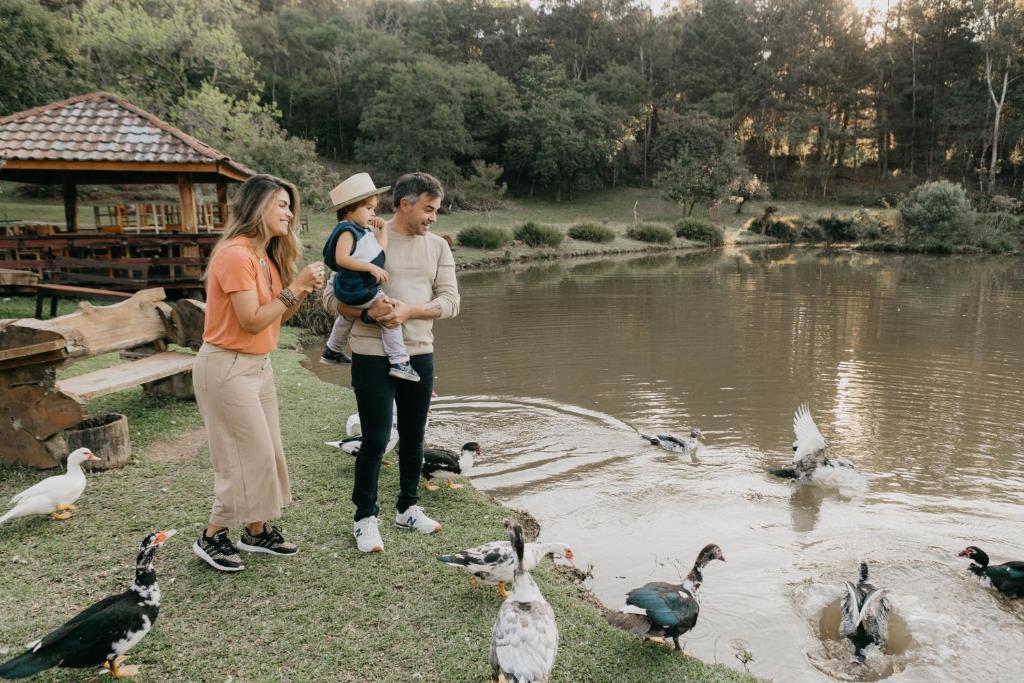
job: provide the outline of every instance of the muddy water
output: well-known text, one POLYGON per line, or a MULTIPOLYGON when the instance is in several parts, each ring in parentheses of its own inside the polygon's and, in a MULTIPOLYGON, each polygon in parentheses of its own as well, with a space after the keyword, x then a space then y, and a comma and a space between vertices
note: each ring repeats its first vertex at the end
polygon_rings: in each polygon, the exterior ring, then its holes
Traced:
MULTIPOLYGON (((594 566, 590 586, 609 607, 622 607, 627 590, 653 580, 676 580, 687 573, 699 548, 712 541, 722 546, 727 563, 713 562, 705 572, 700 621, 683 639, 688 653, 738 668, 748 655, 750 672, 778 680, 1017 681, 1024 668, 1024 600, 1008 602, 975 581, 955 553, 970 543, 982 546, 996 562, 1024 558, 1024 264, 1017 260, 909 257, 779 250, 761 250, 540 266, 517 272, 462 273, 463 312, 457 320, 437 324, 437 392, 428 439, 451 447, 475 439, 486 449, 472 482, 510 505, 528 509, 543 522, 542 538, 571 543, 580 566, 594 566), (855 580, 859 559, 868 560, 874 584, 888 588, 894 608, 890 646, 860 667, 849 664, 852 648, 838 637, 838 601, 844 580, 855 580), (859 472, 829 490, 795 485, 764 473, 790 458, 793 410, 805 400, 835 452, 855 462, 859 472), (705 445, 693 455, 674 455, 647 444, 636 431, 685 435, 693 425, 704 429, 705 445)), ((347 370, 316 365, 324 378, 348 384, 347 370)))

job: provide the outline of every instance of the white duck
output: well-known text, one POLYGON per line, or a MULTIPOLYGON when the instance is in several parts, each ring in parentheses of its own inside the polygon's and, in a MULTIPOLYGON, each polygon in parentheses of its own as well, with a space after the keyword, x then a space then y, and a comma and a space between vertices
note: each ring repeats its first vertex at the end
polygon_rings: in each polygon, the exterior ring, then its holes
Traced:
MULTIPOLYGON (((347 438, 335 441, 328 441, 324 444, 339 449, 352 455, 357 455, 362 444, 360 419, 358 412, 349 416, 346 422, 346 432, 347 438)), ((392 419, 392 427, 385 453, 390 452, 394 449, 398 442, 397 417, 397 405, 393 404, 392 419)))
POLYGON ((828 458, 829 447, 810 413, 809 408, 806 403, 799 406, 795 413, 793 422, 795 438, 793 445, 793 467, 769 469, 769 473, 776 476, 804 481, 813 479, 820 468, 844 468, 853 469, 853 464, 844 458, 828 458))
MULTIPOLYGON (((514 549, 510 541, 495 541, 447 555, 441 555, 437 559, 446 565, 462 569, 470 574, 470 586, 474 589, 479 585, 496 585, 502 598, 509 596, 504 585, 513 581, 516 561, 514 549)), ((523 562, 526 571, 534 569, 547 556, 559 557, 572 561, 574 558, 572 549, 566 544, 554 542, 544 543, 525 543, 523 562)))
POLYGON ((87 448, 81 448, 72 452, 67 459, 67 470, 65 474, 48 477, 14 496, 11 501, 15 506, 0 518, 0 522, 24 516, 49 514, 53 520, 68 519, 75 508, 73 504, 82 494, 86 485, 86 477, 81 466, 83 462, 100 460, 87 448))
POLYGON ((492 678, 497 679, 500 671, 507 681, 519 683, 545 683, 549 681, 557 653, 559 635, 554 613, 530 575, 524 563, 525 546, 521 526, 505 521, 516 557, 512 592, 501 605, 493 630, 489 659, 492 669, 492 678))

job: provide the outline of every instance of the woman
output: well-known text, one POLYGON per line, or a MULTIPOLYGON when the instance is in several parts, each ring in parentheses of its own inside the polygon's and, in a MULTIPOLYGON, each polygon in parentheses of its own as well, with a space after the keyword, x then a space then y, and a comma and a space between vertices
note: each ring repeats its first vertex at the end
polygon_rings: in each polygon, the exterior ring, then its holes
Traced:
POLYGON ((208 526, 193 546, 193 552, 217 570, 233 572, 244 569, 237 549, 280 556, 294 555, 298 551, 269 521, 279 518, 283 507, 291 502, 288 475, 280 433, 275 383, 269 354, 277 345, 281 323, 295 313, 304 298, 323 283, 323 264, 314 263, 297 272, 301 245, 296 235, 299 195, 291 183, 266 175, 253 176, 237 191, 223 237, 215 247, 206 271, 206 313, 203 344, 194 364, 193 381, 199 408, 207 428, 215 480, 214 501, 208 526), (228 537, 228 528, 244 524, 237 548, 228 537))

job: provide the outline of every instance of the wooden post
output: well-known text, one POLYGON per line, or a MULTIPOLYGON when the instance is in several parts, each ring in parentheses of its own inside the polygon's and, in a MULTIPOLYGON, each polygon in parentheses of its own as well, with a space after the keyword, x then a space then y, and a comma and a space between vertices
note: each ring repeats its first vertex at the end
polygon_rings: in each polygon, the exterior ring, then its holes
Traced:
POLYGON ((69 232, 78 232, 80 227, 78 209, 77 187, 73 180, 68 175, 64 175, 63 192, 66 225, 69 232))
POLYGON ((221 222, 219 226, 223 228, 226 224, 228 215, 227 187, 225 181, 218 181, 216 185, 217 202, 219 206, 219 209, 221 222))
POLYGON ((178 178, 181 224, 181 228, 183 232, 192 233, 196 233, 198 224, 195 202, 195 195, 191 175, 186 173, 180 173, 178 178))

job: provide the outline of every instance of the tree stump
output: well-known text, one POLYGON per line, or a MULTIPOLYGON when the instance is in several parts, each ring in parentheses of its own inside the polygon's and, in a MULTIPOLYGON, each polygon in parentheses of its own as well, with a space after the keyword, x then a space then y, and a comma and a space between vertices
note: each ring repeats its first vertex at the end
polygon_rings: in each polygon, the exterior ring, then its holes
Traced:
POLYGON ((106 470, 122 466, 131 460, 131 449, 126 415, 114 413, 85 419, 75 427, 66 431, 65 436, 69 453, 81 447, 89 448, 101 461, 84 463, 92 470, 106 470))

